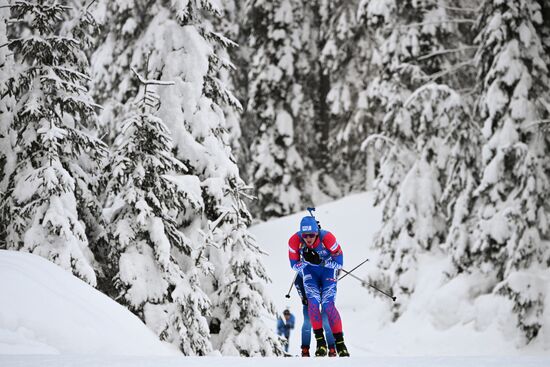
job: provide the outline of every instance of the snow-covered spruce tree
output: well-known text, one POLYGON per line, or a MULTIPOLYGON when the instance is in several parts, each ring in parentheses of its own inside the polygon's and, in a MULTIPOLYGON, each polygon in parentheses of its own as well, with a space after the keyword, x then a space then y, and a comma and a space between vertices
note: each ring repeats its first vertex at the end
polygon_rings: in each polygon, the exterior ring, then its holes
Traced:
POLYGON ((548 240, 548 204, 550 187, 548 182, 549 152, 548 134, 542 134, 538 127, 549 118, 550 110, 548 103, 550 99, 549 58, 541 43, 541 28, 543 24, 540 3, 532 0, 514 0, 508 1, 486 0, 483 5, 479 21, 478 51, 476 57, 481 85, 478 103, 483 134, 486 140, 482 150, 483 173, 480 184, 476 189, 475 218, 476 223, 469 246, 461 257, 460 266, 469 269, 478 269, 494 281, 493 293, 509 299, 524 341, 528 342, 536 337, 542 323, 543 302, 545 298, 542 271, 547 271, 549 265, 548 240))
MULTIPOLYGON (((152 3, 138 0, 129 3, 107 2, 100 3, 106 10, 103 18, 107 33, 105 42, 94 54, 94 66, 99 78, 108 77, 102 81, 96 81, 95 86, 108 85, 115 91, 109 105, 121 104, 120 108, 111 108, 111 117, 126 108, 127 95, 136 90, 136 84, 126 72, 131 65, 141 65, 145 59, 149 59, 148 78, 174 81, 174 86, 157 91, 162 102, 157 116, 165 122, 173 141, 173 152, 176 158, 186 165, 188 176, 195 176, 200 185, 204 209, 198 213, 190 209, 176 218, 177 228, 187 235, 196 250, 201 251, 201 245, 208 241, 209 247, 201 253, 213 264, 208 270, 214 275, 200 278, 200 287, 212 298, 223 280, 215 274, 220 265, 212 260, 220 253, 216 247, 222 248, 225 238, 229 237, 234 228, 231 222, 220 227, 220 233, 211 240, 204 236, 224 213, 224 207, 228 207, 226 193, 236 183, 241 182, 238 169, 231 152, 225 116, 223 109, 226 105, 235 106, 234 98, 220 77, 220 69, 227 65, 217 53, 223 45, 224 40, 215 31, 207 16, 220 14, 220 10, 214 6, 215 1, 161 1, 152 3)), ((262 325, 259 317, 248 317, 250 325, 262 325)), ((242 349, 240 353, 252 355, 255 351, 242 349)))
POLYGON ((300 74, 303 68, 307 68, 307 58, 303 57, 304 45, 302 25, 304 6, 295 0, 279 0, 267 2, 256 0, 251 0, 248 5, 247 17, 251 23, 249 27, 250 35, 249 47, 252 51, 249 75, 249 91, 245 126, 256 133, 250 152, 251 159, 248 176, 256 190, 258 200, 253 205, 253 209, 257 216, 263 219, 276 216, 281 216, 300 210, 305 199, 303 195, 308 177, 304 169, 304 163, 297 149, 299 134, 307 138, 315 135, 315 131, 306 125, 297 125, 303 115, 310 111, 304 102, 306 85, 300 84, 300 74))
POLYGON ((153 113, 158 107, 158 98, 151 88, 163 82, 143 80, 144 87, 127 119, 121 125, 109 166, 108 203, 110 208, 109 229, 111 241, 109 261, 116 274, 113 278, 117 293, 114 297, 140 317, 160 338, 174 344, 186 355, 204 355, 212 351, 206 318, 210 305, 209 300, 198 284, 198 271, 204 266, 202 258, 196 252, 189 238, 178 229, 177 219, 180 215, 190 217, 189 212, 195 215, 204 208, 198 178, 182 174, 187 168, 173 156, 171 139, 167 127, 160 118, 153 113))
POLYGON ((229 144, 238 163, 242 174, 246 173, 246 157, 249 147, 243 143, 241 124, 241 118, 243 107, 240 101, 246 100, 248 83, 247 82, 248 51, 246 47, 247 40, 242 29, 244 25, 244 11, 245 0, 221 0, 220 5, 220 16, 212 18, 212 29, 216 30, 219 42, 215 42, 215 52, 218 56, 219 64, 217 77, 223 85, 235 94, 234 98, 223 110, 229 135, 229 144))
POLYGON ((328 121, 324 141, 329 146, 325 150, 328 154, 326 166, 331 175, 338 178, 335 183, 341 193, 364 189, 374 181, 374 154, 367 155, 360 149, 362 141, 369 135, 376 132, 375 121, 366 108, 366 91, 368 85, 374 76, 372 72, 372 41, 366 27, 357 20, 358 1, 319 1, 319 58, 321 78, 320 86, 324 86, 325 95, 320 96, 326 111, 320 111, 320 119, 328 121))
MULTIPOLYGON (((15 167, 16 156, 14 151, 15 131, 12 126, 13 122, 13 111, 15 107, 15 99, 8 92, 7 82, 10 76, 8 71, 14 70, 13 56, 10 50, 5 46, 0 48, 0 145, 0 197, 2 197, 7 189, 9 178, 15 167)), ((8 7, 0 7, 0 45, 4 45, 8 42, 8 38, 6 25, 10 15, 10 11, 8 7)), ((0 248, 5 248, 6 225, 10 222, 0 221, 0 248)))
POLYGON ((120 2, 116 1, 98 0, 92 9, 95 17, 100 24, 101 30, 97 46, 91 57, 92 73, 93 77, 91 91, 96 101, 101 104, 103 108, 99 116, 99 123, 103 139, 108 145, 112 145, 119 129, 116 125, 116 121, 121 121, 126 113, 123 106, 130 104, 137 94, 139 89, 139 82, 130 74, 130 67, 140 67, 146 63, 142 59, 132 62, 133 53, 138 46, 136 44, 142 36, 154 13, 153 11, 146 11, 147 1, 128 1, 120 2))
POLYGON ((467 196, 473 184, 469 181, 463 182, 459 174, 464 174, 466 180, 475 174, 475 160, 471 153, 475 152, 475 147, 469 145, 464 139, 475 136, 477 131, 471 122, 464 103, 458 94, 447 86, 435 84, 429 84, 416 90, 404 104, 403 108, 396 114, 394 123, 400 126, 400 135, 410 139, 402 139, 400 144, 395 140, 390 143, 389 153, 384 155, 393 164, 387 165, 382 161, 381 175, 388 179, 378 181, 379 185, 395 185, 393 191, 384 186, 378 189, 387 190, 396 198, 390 197, 395 203, 394 207, 384 206, 384 225, 375 240, 375 246, 380 250, 378 274, 374 274, 374 281, 384 288, 391 288, 398 299, 393 308, 394 318, 398 317, 403 310, 415 288, 418 254, 424 251, 432 251, 444 243, 447 233, 447 223, 453 220, 446 210, 446 206, 453 208, 457 206, 457 197, 467 196), (404 175, 401 182, 394 181, 400 174, 404 175), (404 171, 388 172, 387 168, 396 169, 404 171))
MULTIPOLYGON (((8 224, 6 230, 6 248, 35 253, 56 263, 92 285, 96 284, 94 256, 90 250, 86 230, 91 226, 88 209, 95 206, 94 200, 99 189, 98 178, 106 152, 104 145, 89 134, 95 123, 94 104, 85 86, 88 81, 87 70, 88 61, 81 49, 81 39, 75 34, 58 35, 60 22, 68 14, 69 8, 61 2, 35 2, 14 1, 10 7, 14 38, 7 40, 17 66, 7 83, 9 94, 18 101, 13 113, 13 129, 17 132, 16 167, 9 178, 7 191, 2 195, 4 204, 1 221, 8 224)), ((90 20, 83 17, 81 29, 86 29, 85 23, 90 20)), ((93 222, 99 222, 97 211, 93 222)))
MULTIPOLYGON (((372 274, 372 281, 393 289, 396 294, 409 295, 414 291, 417 251, 428 251, 445 240, 445 215, 439 202, 445 186, 445 166, 449 151, 437 146, 446 137, 452 120, 463 118, 463 103, 455 92, 446 87, 437 85, 423 86, 429 80, 442 80, 443 71, 451 61, 444 57, 442 51, 452 47, 447 43, 454 28, 445 11, 437 1, 401 2, 386 0, 362 1, 359 10, 359 19, 375 33, 374 38, 376 42, 373 59, 378 75, 370 85, 367 94, 368 108, 374 116, 384 115, 380 128, 382 135, 380 139, 369 139, 368 143, 375 142, 378 148, 391 141, 382 155, 380 171, 376 183, 377 202, 384 204, 383 226, 375 241, 375 246, 381 251, 380 266, 383 270, 379 280, 377 275, 372 274)), ((398 317, 407 301, 407 297, 397 296, 402 301, 394 306, 394 316, 398 317)))
POLYGON ((214 305, 213 312, 213 317, 221 320, 220 333, 213 341, 214 346, 224 355, 247 356, 265 356, 282 355, 283 349, 272 327, 265 325, 262 315, 275 314, 274 307, 271 301, 266 295, 264 284, 270 281, 260 260, 260 256, 264 254, 247 229, 251 219, 243 200, 247 196, 242 182, 234 182, 231 188, 226 191, 226 196, 219 219, 212 223, 209 234, 209 241, 222 244, 219 249, 212 247, 210 253, 210 257, 215 265, 216 286, 212 296, 214 305))
MULTIPOLYGON (((452 77, 469 62, 460 63, 465 53, 473 47, 466 45, 468 39, 464 40, 458 25, 473 23, 470 19, 464 18, 454 19, 456 15, 450 14, 445 2, 434 0, 413 1, 409 0, 361 0, 357 14, 360 25, 366 27, 372 34, 374 46, 372 61, 377 76, 369 86, 367 100, 371 114, 381 110, 386 114, 396 111, 412 91, 428 82, 444 83, 456 88, 463 87, 454 83, 456 77, 452 77)), ((458 78, 464 79, 463 72, 458 78)))

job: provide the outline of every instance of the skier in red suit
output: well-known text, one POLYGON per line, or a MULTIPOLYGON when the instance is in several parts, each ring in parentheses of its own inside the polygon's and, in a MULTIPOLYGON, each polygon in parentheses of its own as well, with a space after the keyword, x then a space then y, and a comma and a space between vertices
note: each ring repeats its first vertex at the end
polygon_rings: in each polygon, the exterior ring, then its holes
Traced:
POLYGON ((331 232, 320 229, 314 217, 307 216, 301 219, 300 230, 289 238, 289 258, 292 269, 301 273, 303 278, 306 295, 308 302, 308 312, 317 342, 316 356, 325 356, 327 352, 327 346, 324 336, 320 306, 325 311, 328 317, 330 327, 336 342, 336 348, 340 357, 350 356, 344 342, 341 317, 335 305, 338 271, 343 265, 343 253, 335 237, 331 232))

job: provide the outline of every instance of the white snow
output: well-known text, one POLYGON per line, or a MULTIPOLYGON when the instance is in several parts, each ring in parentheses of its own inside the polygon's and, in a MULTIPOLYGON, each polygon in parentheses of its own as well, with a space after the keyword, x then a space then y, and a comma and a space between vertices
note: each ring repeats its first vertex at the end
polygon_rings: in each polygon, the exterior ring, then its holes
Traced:
MULTIPOLYGON (((530 345, 521 349, 516 346, 516 329, 507 310, 505 301, 491 295, 476 298, 485 292, 483 276, 479 274, 455 278, 452 282, 446 283, 444 276, 447 260, 443 255, 429 255, 423 254, 419 257, 416 289, 405 313, 395 324, 390 322, 389 306, 392 301, 388 298, 376 298, 355 279, 348 277, 338 284, 337 306, 342 317, 346 342, 352 356, 491 356, 502 357, 506 356, 504 366, 512 360, 508 356, 521 355, 546 355, 546 364, 550 366, 550 345, 548 336, 543 335, 530 345), (514 333, 509 336, 510 328, 514 333)), ((368 262, 353 273, 365 280, 370 272, 376 273, 376 255, 370 247, 374 233, 381 228, 381 208, 373 208, 373 196, 369 192, 350 196, 317 208, 316 215, 323 228, 333 232, 344 250, 344 269, 350 270, 368 257, 368 262)), ((296 318, 297 328, 291 333, 290 352, 298 355, 300 344, 300 329, 302 321, 301 303, 294 288, 290 300, 284 297, 288 291, 294 274, 289 265, 287 247, 288 237, 298 229, 299 220, 305 212, 253 226, 252 231, 265 251, 270 254, 265 263, 273 282, 268 289, 280 313, 288 305, 296 318)), ((483 365, 480 361, 469 365, 483 365)), ((371 358, 365 365, 371 365, 371 358)), ((446 362, 439 365, 453 365, 446 362)), ((433 362, 423 361, 428 365, 433 362)))
POLYGON ((38 256, 26 253, 0 250, 0 366, 8 366, 5 355, 16 354, 83 354, 98 355, 167 356, 180 354, 170 346, 159 341, 155 335, 134 315, 125 308, 61 268, 38 256))
MULTIPOLYGON (((389 308, 391 299, 376 298, 355 279, 348 277, 339 283, 337 305, 342 316, 346 341, 352 355, 349 359, 287 358, 184 357, 157 339, 134 315, 67 272, 39 257, 23 253, 0 251, 0 367, 57 366, 177 367, 182 366, 255 366, 261 363, 263 367, 299 366, 303 367, 332 365, 396 367, 409 366, 437 367, 446 366, 550 367, 550 317, 545 313, 545 323, 537 341, 526 347, 518 348, 515 344, 516 327, 509 320, 508 302, 496 302, 494 295, 484 295, 493 282, 480 274, 458 276, 447 284, 443 275, 447 259, 439 255, 420 254, 419 258, 416 290, 403 316, 395 323, 390 322, 389 308)), ((368 262, 353 273, 363 278, 375 270, 376 257, 370 246, 374 233, 381 227, 381 210, 373 207, 373 194, 363 192, 317 208, 316 215, 324 229, 333 231, 344 250, 344 268, 349 270, 368 257, 368 262)), ((261 247, 270 254, 263 259, 272 281, 267 287, 279 313, 287 304, 296 317, 296 329, 291 332, 290 352, 298 354, 302 319, 301 304, 294 289, 290 299, 285 298, 293 277, 287 258, 287 238, 298 228, 299 220, 305 212, 255 225, 252 230, 261 247)), ((267 315, 263 316, 275 328, 276 322, 267 315)))

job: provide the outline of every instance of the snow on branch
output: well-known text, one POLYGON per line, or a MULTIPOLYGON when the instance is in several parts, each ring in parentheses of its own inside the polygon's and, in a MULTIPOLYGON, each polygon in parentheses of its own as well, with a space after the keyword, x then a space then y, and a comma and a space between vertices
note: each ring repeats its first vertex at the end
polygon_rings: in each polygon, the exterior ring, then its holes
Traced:
POLYGON ((408 98, 403 104, 405 107, 409 107, 410 105, 423 91, 428 90, 436 90, 448 93, 450 95, 456 95, 458 96, 455 91, 445 84, 427 83, 416 89, 408 98))
POLYGON ((459 11, 472 13, 479 12, 483 4, 479 4, 481 5, 477 7, 479 8, 460 7, 448 6, 438 4, 437 7, 443 9, 453 11, 459 11))
POLYGON ((429 21, 425 22, 413 23, 399 25, 399 27, 403 28, 420 27, 427 25, 439 24, 454 23, 467 23, 474 24, 477 22, 473 19, 448 19, 450 20, 434 21, 429 21))
POLYGON ((85 12, 89 12, 90 7, 98 0, 92 0, 86 7, 85 9, 87 11, 85 12))
POLYGON ((422 55, 416 58, 418 60, 422 60, 430 58, 436 56, 445 54, 450 53, 460 52, 474 49, 476 50, 480 47, 476 46, 467 46, 463 47, 451 49, 448 49, 436 51, 433 52, 428 54, 422 55))
POLYGON ((396 145, 395 141, 388 137, 384 135, 380 134, 373 134, 363 141, 360 148, 362 151, 366 150, 367 146, 373 142, 377 139, 383 140, 383 141, 392 145, 396 145))
POLYGON ((525 129, 529 129, 537 126, 538 125, 546 124, 550 123, 550 119, 541 119, 543 120, 538 120, 534 121, 531 123, 525 126, 525 129))
POLYGON ((457 71, 461 68, 467 66, 474 66, 474 60, 472 59, 473 60, 468 60, 454 65, 448 69, 429 75, 428 74, 425 78, 427 82, 429 82, 433 81, 441 77, 446 75, 451 74, 457 71))
POLYGON ((139 80, 142 84, 147 86, 150 85, 160 85, 165 86, 169 85, 173 85, 176 83, 173 81, 162 81, 150 79, 146 79, 139 74, 135 69, 134 67, 131 67, 131 69, 136 76, 137 76, 139 80))

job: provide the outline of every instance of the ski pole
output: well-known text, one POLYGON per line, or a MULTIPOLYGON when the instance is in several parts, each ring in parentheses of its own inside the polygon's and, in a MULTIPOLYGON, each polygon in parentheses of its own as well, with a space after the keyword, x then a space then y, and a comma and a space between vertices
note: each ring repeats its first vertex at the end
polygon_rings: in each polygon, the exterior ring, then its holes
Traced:
MULTIPOLYGON (((349 273, 351 273, 368 261, 370 260, 368 259, 365 260, 355 267, 348 272, 349 273)), ((342 276, 337 280, 340 280, 347 276, 349 274, 345 274, 342 276)))
POLYGON ((366 282, 360 278, 353 274, 343 269, 339 269, 341 270, 348 275, 360 281, 364 287, 366 285, 376 290, 381 293, 390 298, 395 302, 396 301, 396 297, 391 295, 388 293, 366 282))
POLYGON ((290 293, 295 282, 298 274, 298 272, 295 272, 295 274, 291 284, 288 292, 285 296, 286 298, 290 298, 290 293))

